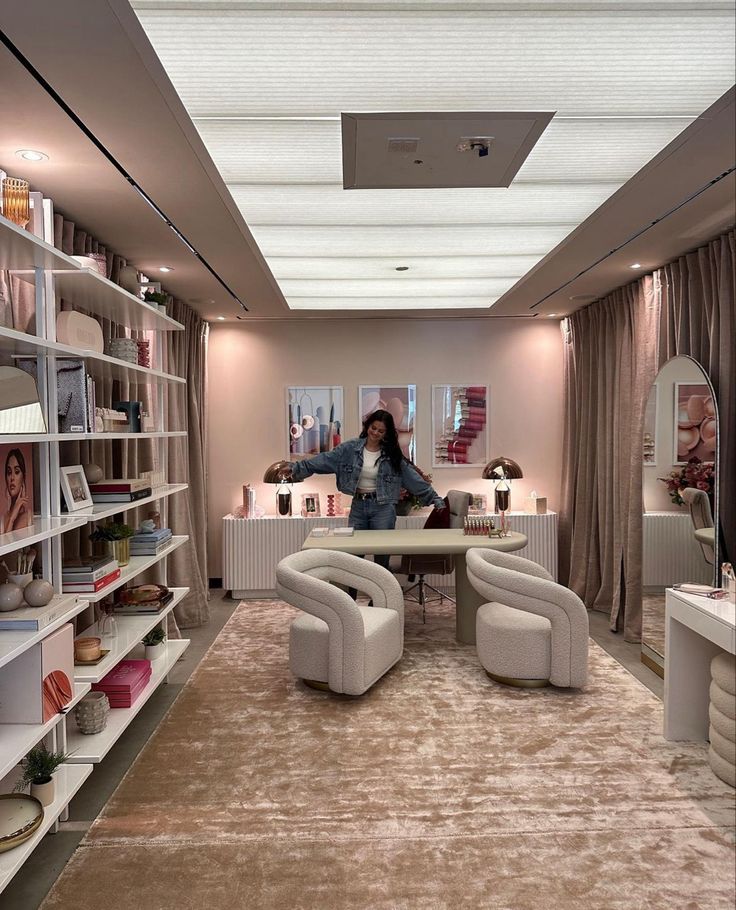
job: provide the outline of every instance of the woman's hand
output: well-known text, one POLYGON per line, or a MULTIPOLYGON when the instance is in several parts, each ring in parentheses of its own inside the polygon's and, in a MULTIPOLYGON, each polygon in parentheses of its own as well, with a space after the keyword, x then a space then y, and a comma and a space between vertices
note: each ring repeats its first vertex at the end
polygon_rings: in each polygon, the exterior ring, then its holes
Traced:
POLYGON ((21 515, 27 511, 28 501, 25 484, 23 482, 18 496, 8 517, 7 524, 7 529, 10 530, 14 529, 16 523, 21 515))

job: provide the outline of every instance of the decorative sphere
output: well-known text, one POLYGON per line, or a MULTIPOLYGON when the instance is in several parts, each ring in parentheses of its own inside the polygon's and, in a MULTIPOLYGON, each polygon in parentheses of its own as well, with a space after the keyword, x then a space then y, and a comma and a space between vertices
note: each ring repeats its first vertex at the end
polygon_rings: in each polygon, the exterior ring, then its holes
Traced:
POLYGON ((89 464, 83 465, 83 470, 88 483, 97 483, 103 479, 104 474, 102 468, 95 464, 91 463, 89 464))
POLYGON ((50 602, 54 595, 54 589, 50 582, 42 579, 37 579, 30 582, 23 590, 23 595, 26 602, 32 607, 40 607, 44 606, 50 602))
POLYGON ((23 604, 23 589, 16 584, 9 582, 0 585, 0 611, 6 612, 18 609, 23 604))

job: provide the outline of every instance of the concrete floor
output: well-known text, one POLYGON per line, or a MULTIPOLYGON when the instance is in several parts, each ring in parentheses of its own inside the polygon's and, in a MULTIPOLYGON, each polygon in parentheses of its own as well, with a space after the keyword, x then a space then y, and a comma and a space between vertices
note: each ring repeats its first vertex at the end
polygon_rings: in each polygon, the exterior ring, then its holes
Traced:
MULTIPOLYGON (((239 602, 224 596, 224 591, 211 591, 211 620, 204 628, 184 630, 182 634, 191 640, 191 645, 171 672, 169 684, 161 686, 144 707, 109 754, 94 770, 70 805, 70 820, 61 824, 59 832, 44 839, 0 897, 0 909, 5 910, 37 910, 88 829, 131 765, 236 607, 239 602)), ((593 639, 659 698, 663 698, 663 681, 640 662, 640 645, 623 642, 622 636, 609 631, 607 615, 600 613, 590 613, 590 634, 593 639)))

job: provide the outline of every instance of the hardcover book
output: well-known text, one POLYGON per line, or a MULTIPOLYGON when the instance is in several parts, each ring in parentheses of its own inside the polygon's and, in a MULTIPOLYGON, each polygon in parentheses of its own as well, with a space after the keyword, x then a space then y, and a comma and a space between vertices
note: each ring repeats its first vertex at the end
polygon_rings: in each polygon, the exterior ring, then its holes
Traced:
POLYGON ((37 631, 45 628, 69 611, 76 602, 76 598, 57 598, 56 598, 43 608, 25 607, 12 611, 0 613, 0 630, 5 631, 17 630, 22 631, 37 631))
POLYGON ((121 571, 119 566, 106 575, 95 581, 69 581, 62 577, 62 590, 66 593, 97 593, 111 583, 120 577, 121 571))

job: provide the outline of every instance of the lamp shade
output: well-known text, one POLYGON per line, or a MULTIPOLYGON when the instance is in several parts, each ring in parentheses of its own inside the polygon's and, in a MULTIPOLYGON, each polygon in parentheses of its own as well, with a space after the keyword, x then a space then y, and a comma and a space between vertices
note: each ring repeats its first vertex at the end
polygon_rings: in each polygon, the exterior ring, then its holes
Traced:
POLYGON ((508 479, 516 479, 523 478, 523 473, 518 463, 506 457, 501 456, 494 459, 487 464, 483 470, 482 475, 483 479, 498 481, 503 478, 508 479))
POLYGON ((264 473, 263 480, 264 483, 280 484, 286 482, 292 483, 297 482, 292 479, 291 474, 291 463, 285 460, 281 460, 274 463, 269 466, 264 473))

